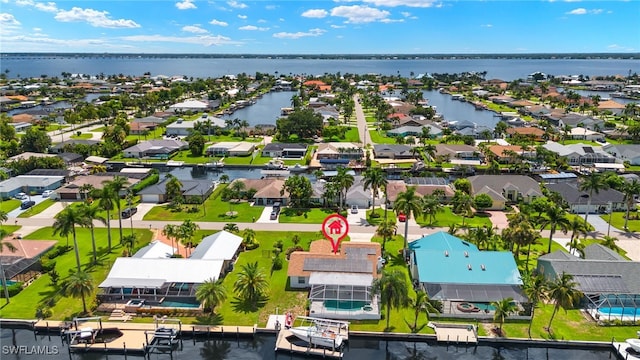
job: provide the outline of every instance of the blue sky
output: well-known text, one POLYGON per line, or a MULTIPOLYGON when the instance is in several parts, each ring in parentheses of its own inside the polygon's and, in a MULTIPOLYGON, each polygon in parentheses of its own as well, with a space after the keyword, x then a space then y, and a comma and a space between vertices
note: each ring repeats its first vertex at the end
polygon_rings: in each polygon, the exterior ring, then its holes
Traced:
POLYGON ((112 0, 72 1, 0 0, 0 52, 86 52, 266 54, 297 54, 490 53, 509 53, 640 52, 640 0, 620 1, 541 0, 517 1, 352 0, 318 1, 294 0, 285 1, 151 0, 112 0))

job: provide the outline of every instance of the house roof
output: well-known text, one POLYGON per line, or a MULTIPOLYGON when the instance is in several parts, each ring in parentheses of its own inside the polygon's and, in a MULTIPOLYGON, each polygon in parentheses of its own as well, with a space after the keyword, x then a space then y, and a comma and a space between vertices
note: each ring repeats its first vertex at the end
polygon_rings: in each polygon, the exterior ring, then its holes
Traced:
MULTIPOLYGON (((214 185, 211 181, 207 180, 180 180, 181 184, 182 196, 201 196, 208 193, 214 185)), ((149 186, 143 189, 138 193, 141 195, 161 195, 166 193, 166 185, 169 180, 168 178, 164 178, 161 182, 154 185, 149 186)))
POLYGON ((523 195, 530 194, 538 196, 543 196, 538 182, 530 177, 522 175, 507 175, 503 174, 501 175, 478 175, 467 178, 471 183, 474 195, 481 189, 486 187, 492 189, 497 193, 502 194, 504 189, 508 187, 516 190, 523 195))
POLYGON ((341 243, 341 248, 339 254, 334 254, 332 246, 330 241, 322 239, 313 241, 308 252, 300 251, 293 252, 290 257, 288 270, 287 272, 288 276, 309 276, 314 272, 321 272, 332 273, 339 272, 343 274, 353 273, 377 275, 377 260, 381 253, 380 244, 368 242, 353 242, 349 241, 341 243))
POLYGON ((303 150, 307 149, 307 144, 299 143, 273 143, 273 142, 263 146, 265 147, 261 150, 264 152, 265 151, 282 151, 286 149, 290 149, 303 150))
POLYGON ((16 262, 12 260, 36 258, 55 246, 58 241, 52 240, 34 240, 12 239, 7 238, 3 240, 4 243, 11 244, 17 249, 14 253, 5 245, 0 252, 0 257, 3 264, 10 264, 16 262))
POLYGON ((132 257, 135 258, 148 258, 152 259, 157 258, 170 258, 174 254, 177 249, 169 245, 163 243, 159 240, 154 240, 147 245, 136 252, 132 257))
MULTIPOLYGON (((546 185, 549 190, 556 192, 571 206, 572 205, 587 204, 589 200, 589 192, 585 191, 580 191, 578 184, 562 182, 563 183, 549 184, 546 185)), ((597 193, 593 193, 590 199, 592 205, 606 205, 610 202, 617 203, 623 202, 624 198, 624 194, 614 189, 603 189, 597 193)))
POLYGON ((190 259, 215 260, 230 260, 234 258, 242 242, 242 237, 235 235, 223 230, 221 231, 203 238, 199 245, 194 249, 190 256, 190 259))
POLYGON ((107 277, 99 286, 100 288, 113 287, 139 287, 158 288, 167 283, 202 283, 210 279, 218 279, 223 265, 223 260, 205 260, 176 258, 162 259, 150 259, 129 257, 121 258, 116 259, 107 277))
POLYGON ((122 151, 127 152, 140 152, 151 151, 155 150, 166 149, 170 151, 185 148, 183 147, 189 146, 187 142, 177 139, 161 139, 157 140, 150 140, 141 142, 122 151))
POLYGON ((411 155, 411 151, 412 147, 411 146, 399 144, 400 145, 388 144, 377 144, 375 145, 374 146, 374 152, 378 153, 381 152, 391 152, 395 154, 396 155, 411 155))
POLYGON ((619 159, 632 159, 636 158, 640 156, 640 144, 610 144, 603 146, 603 150, 619 159))
POLYGON ((540 137, 544 135, 544 130, 541 129, 536 127, 521 127, 515 128, 511 127, 506 129, 507 133, 512 135, 514 134, 529 135, 533 135, 537 137, 540 137))

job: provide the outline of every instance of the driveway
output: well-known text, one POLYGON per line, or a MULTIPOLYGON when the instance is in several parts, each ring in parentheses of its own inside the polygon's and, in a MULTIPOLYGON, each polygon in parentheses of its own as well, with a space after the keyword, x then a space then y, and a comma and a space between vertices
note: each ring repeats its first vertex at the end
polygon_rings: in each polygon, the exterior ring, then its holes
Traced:
POLYGON ((502 211, 487 211, 485 212, 490 214, 490 220, 492 224, 493 227, 497 227, 499 229, 504 229, 508 227, 508 220, 506 214, 502 211))
POLYGON ((270 215, 273 210, 273 206, 265 206, 261 215, 256 221, 256 223, 268 223, 272 224, 274 223, 278 223, 279 213, 277 219, 273 220, 270 219, 270 215))
MULTIPOLYGON (((28 210, 23 210, 19 207, 7 213, 7 217, 11 218, 15 218, 19 215, 28 210)), ((31 200, 35 202, 34 206, 49 198, 44 198, 40 195, 32 195, 34 196, 30 196, 28 200, 31 200)))
POLYGON ((52 219, 70 203, 65 202, 57 201, 40 213, 32 216, 29 218, 35 218, 52 219))
POLYGON ((350 209, 348 210, 347 221, 349 225, 352 225, 368 226, 370 225, 366 219, 366 210, 368 209, 358 209, 358 211, 356 214, 352 214, 350 209))
POLYGON ((137 211, 132 217, 133 220, 139 221, 143 220, 143 217, 154 207, 158 205, 159 204, 151 203, 141 203, 137 205, 136 204, 137 210, 137 211))
MULTIPOLYGON (((599 214, 589 214, 587 221, 590 224, 594 227, 594 234, 592 233, 591 235, 600 235, 599 237, 606 235, 608 233, 609 225, 605 220, 601 218, 599 214)), ((617 233, 622 233, 625 232, 612 226, 610 229, 610 234, 615 237, 617 233)), ((584 219, 586 214, 579 214, 580 217, 584 219)))

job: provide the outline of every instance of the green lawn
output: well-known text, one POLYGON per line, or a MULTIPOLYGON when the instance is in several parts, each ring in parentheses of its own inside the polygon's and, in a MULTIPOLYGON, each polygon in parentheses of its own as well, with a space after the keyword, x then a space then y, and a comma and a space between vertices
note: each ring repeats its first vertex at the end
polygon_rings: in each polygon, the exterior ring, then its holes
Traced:
POLYGON ((21 202, 20 200, 14 199, 8 199, 10 200, 5 200, 0 202, 0 210, 4 211, 6 213, 16 209, 20 206, 21 202))
MULTIPOLYGON (((10 304, 2 308, 0 316, 7 318, 33 319, 37 308, 46 302, 52 302, 53 319, 71 319, 82 311, 82 304, 80 300, 64 296, 59 289, 51 286, 50 275, 43 275, 38 278, 21 292, 12 298, 10 304)), ((92 250, 90 233, 88 229, 76 228, 80 252, 81 262, 86 270, 90 272, 97 293, 97 285, 105 279, 116 257, 121 256, 123 250, 120 245, 115 246, 111 253, 107 253, 107 231, 103 228, 97 228, 95 232, 99 259, 99 264, 91 267, 92 250)), ((60 285, 68 275, 75 270, 76 263, 74 251, 72 250, 56 258, 56 270, 60 276, 60 285)), ((53 235, 51 227, 46 227, 26 236, 25 239, 40 240, 58 240, 58 244, 66 245, 66 238, 53 235)), ((139 239, 135 249, 139 249, 151 240, 152 234, 149 230, 134 229, 139 239)), ((113 245, 118 244, 118 229, 111 229, 113 245)), ((88 299, 88 306, 95 304, 95 300, 88 299)), ((68 243, 73 243, 71 238, 68 243)))
POLYGON ((14 233, 20 229, 22 227, 19 225, 8 225, 2 224, 1 223, 0 228, 5 231, 6 235, 10 235, 14 233))
MULTIPOLYGON (((620 230, 624 230, 624 226, 625 218, 624 220, 625 212, 612 212, 611 217, 611 226, 620 230)), ((640 219, 638 219, 638 213, 636 212, 630 211, 630 218, 628 222, 628 230, 631 232, 636 232, 640 231, 640 219)), ((609 222, 610 214, 600 215, 600 217, 608 223, 609 222)))
POLYGON ((375 130, 369 130, 370 136, 373 143, 380 144, 396 144, 396 138, 394 137, 390 137, 386 136, 384 132, 375 130))
MULTIPOLYGON (((448 227, 454 224, 462 227, 464 217, 454 214, 449 206, 442 207, 443 211, 436 214, 434 221, 430 225, 428 218, 419 217, 416 221, 420 226, 439 227, 448 227)), ((473 227, 492 226, 489 216, 481 213, 476 213, 474 217, 464 219, 464 225, 468 227, 473 227)))
POLYGON ((222 201, 219 195, 222 190, 226 185, 223 185, 216 188, 210 197, 205 201, 204 205, 183 205, 181 212, 172 209, 167 205, 158 206, 154 207, 144 216, 143 220, 156 220, 179 221, 190 219, 196 221, 227 222, 253 222, 253 220, 259 218, 265 206, 251 206, 248 202, 244 201, 237 203, 233 200, 229 201, 222 201), (237 212, 236 216, 226 216, 229 211, 237 212), (196 209, 195 213, 188 209, 196 209))
POLYGON ((19 218, 27 218, 38 214, 45 210, 49 207, 55 203, 55 201, 51 199, 47 199, 37 204, 18 215, 19 218))
MULTIPOLYGON (((118 209, 114 205, 114 210, 110 211, 110 220, 116 220, 119 218, 118 213, 118 209)), ((133 207, 137 206, 140 202, 140 196, 134 196, 132 199, 131 206, 133 207)), ((120 209, 124 209, 130 206, 129 205, 126 199, 120 199, 120 209)), ((97 215, 106 219, 107 217, 106 211, 100 210, 97 215)), ((99 207, 99 200, 93 200, 91 204, 92 207, 99 207)), ((75 202, 68 206, 73 206, 78 207, 82 205, 82 202, 75 202)))
MULTIPOLYGON (((366 212, 366 216, 367 222, 368 222, 372 225, 378 225, 384 221, 384 210, 382 209, 378 206, 375 210, 376 214, 380 216, 373 218, 371 216, 373 210, 367 210, 366 212)), ((387 220, 391 220, 395 223, 397 223, 397 216, 393 210, 386 210, 387 212, 387 220)))
POLYGON ((321 224, 328 215, 335 214, 335 211, 331 209, 311 208, 309 209, 299 209, 283 208, 280 214, 279 219, 279 223, 304 223, 321 224))
POLYGON ((75 139, 91 139, 93 136, 93 134, 89 133, 82 133, 79 135, 75 134, 70 136, 70 138, 75 139))

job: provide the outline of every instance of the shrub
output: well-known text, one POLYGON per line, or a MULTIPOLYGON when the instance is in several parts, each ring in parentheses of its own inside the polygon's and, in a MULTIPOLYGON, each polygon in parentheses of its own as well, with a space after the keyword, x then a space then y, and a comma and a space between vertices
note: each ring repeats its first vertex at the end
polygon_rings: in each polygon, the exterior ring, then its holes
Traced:
MULTIPOLYGON (((17 282, 17 283, 9 285, 7 288, 9 295, 9 297, 12 297, 16 295, 22 291, 23 287, 23 283, 21 282, 17 282)), ((4 292, 2 292, 3 298, 4 296, 4 292)))
POLYGON ((54 260, 44 258, 42 259, 41 260, 42 273, 47 273, 55 269, 56 263, 56 261, 54 260))
POLYGON ((281 256, 279 255, 277 255, 272 258, 272 268, 271 266, 272 271, 279 270, 281 270, 283 267, 283 261, 281 256))
POLYGON ((52 311, 50 308, 43 306, 38 308, 37 309, 35 315, 37 319, 44 319, 48 318, 52 316, 52 311))
POLYGON ((59 245, 47 252, 48 253, 44 256, 49 259, 53 259, 68 252, 73 249, 73 246, 59 245))
POLYGON ((285 253, 287 260, 289 260, 291 253, 295 251, 303 251, 303 249, 302 247, 298 245, 298 246, 291 247, 286 250, 285 253))

